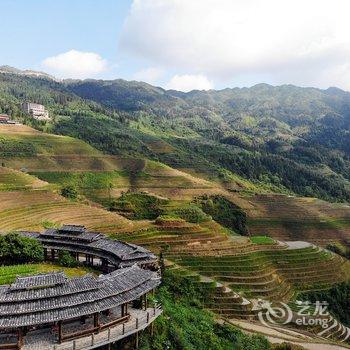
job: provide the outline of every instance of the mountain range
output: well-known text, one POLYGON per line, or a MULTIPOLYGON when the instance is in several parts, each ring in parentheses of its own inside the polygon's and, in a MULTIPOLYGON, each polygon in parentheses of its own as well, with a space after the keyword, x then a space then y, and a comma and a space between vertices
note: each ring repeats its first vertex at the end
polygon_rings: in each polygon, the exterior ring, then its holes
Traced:
POLYGON ((286 85, 277 87, 261 84, 248 88, 183 92, 164 89, 140 82, 120 80, 57 80, 45 73, 0 67, 0 113, 9 115, 19 123, 0 124, 0 228, 3 233, 21 230, 40 231, 67 223, 87 226, 89 230, 107 235, 111 238, 143 246, 158 254, 163 272, 163 285, 155 297, 162 302, 164 312, 151 335, 143 334, 141 340, 148 350, 167 347, 229 349, 236 346, 246 349, 299 349, 328 348, 329 342, 342 340, 350 321, 348 312, 350 267, 348 259, 350 255, 350 161, 349 133, 350 93, 334 88, 324 90, 286 85), (320 339, 318 326, 299 331, 297 324, 252 328, 260 313, 262 299, 268 303, 283 301, 296 311, 296 300, 325 300, 339 325, 320 339), (24 101, 43 104, 49 113, 51 120, 37 120, 21 109, 24 101), (271 345, 263 335, 270 340, 272 330, 274 343, 277 339, 284 344, 271 345), (232 326, 260 334, 248 336, 232 326))
POLYGON ((299 87, 291 85, 275 86, 260 84, 247 88, 183 92, 167 90, 141 82, 120 80, 68 80, 58 81, 43 73, 24 72, 7 67, 0 69, 0 112, 8 113, 18 120, 46 131, 77 137, 84 140, 106 153, 158 160, 178 169, 185 169, 209 179, 219 181, 228 189, 234 191, 244 191, 244 180, 249 180, 264 191, 268 191, 319 197, 331 201, 350 202, 350 93, 333 87, 326 90, 299 87), (45 104, 54 120, 50 123, 38 122, 21 112, 20 105, 24 100, 45 104))

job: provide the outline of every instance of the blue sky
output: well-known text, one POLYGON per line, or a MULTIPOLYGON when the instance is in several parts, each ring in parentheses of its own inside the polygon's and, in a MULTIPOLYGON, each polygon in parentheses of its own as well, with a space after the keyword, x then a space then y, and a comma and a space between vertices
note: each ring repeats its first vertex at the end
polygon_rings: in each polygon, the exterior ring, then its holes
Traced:
POLYGON ((1 40, 0 65, 9 65, 23 69, 43 70, 60 78, 91 78, 140 80, 164 87, 182 90, 219 88, 251 85, 264 82, 276 85, 290 83, 303 86, 314 86, 324 88, 334 85, 350 91, 350 25, 347 17, 350 10, 350 5, 348 0, 233 0, 0 0, 0 12, 1 16, 0 35, 1 40))
POLYGON ((125 18, 130 7, 131 1, 125 0, 120 1, 110 0, 0 0, 1 14, 0 36, 3 49, 0 52, 0 65, 6 64, 23 69, 46 69, 41 65, 44 59, 73 49, 84 52, 96 52, 109 62, 109 71, 100 75, 111 78, 131 75, 135 67, 130 67, 129 60, 118 54, 118 39, 125 18), (115 69, 122 64, 122 69, 115 69))

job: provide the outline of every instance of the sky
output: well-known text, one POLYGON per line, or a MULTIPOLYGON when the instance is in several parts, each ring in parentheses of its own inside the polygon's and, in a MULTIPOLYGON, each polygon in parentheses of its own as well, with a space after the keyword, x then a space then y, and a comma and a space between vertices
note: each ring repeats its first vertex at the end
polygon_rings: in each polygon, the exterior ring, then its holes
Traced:
POLYGON ((23 69, 33 69, 47 72, 59 78, 125 79, 143 81, 168 89, 187 91, 194 89, 202 90, 249 86, 259 83, 267 83, 275 85, 288 84, 326 88, 334 86, 350 91, 350 0, 122 0, 0 0, 1 23, 0 28, 1 47, 0 54, 0 65, 8 65, 23 69))

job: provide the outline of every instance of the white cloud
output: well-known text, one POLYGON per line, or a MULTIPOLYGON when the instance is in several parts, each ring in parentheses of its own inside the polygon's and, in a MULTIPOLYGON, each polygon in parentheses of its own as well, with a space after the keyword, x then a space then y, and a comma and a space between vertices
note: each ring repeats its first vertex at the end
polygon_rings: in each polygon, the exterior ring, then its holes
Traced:
POLYGON ((122 32, 120 43, 121 48, 158 66, 162 66, 180 72, 186 71, 195 74, 204 74, 214 80, 228 81, 245 74, 260 76, 264 75, 276 82, 288 82, 304 84, 332 85, 338 83, 350 89, 350 81, 333 80, 331 75, 326 80, 320 76, 326 76, 328 71, 339 71, 350 59, 350 22, 347 17, 350 12, 350 2, 346 0, 214 0, 134 0, 122 32))
POLYGON ((140 70, 133 75, 133 79, 139 81, 143 81, 148 83, 153 84, 157 83, 159 80, 164 74, 164 70, 159 68, 154 67, 151 67, 140 70))
POLYGON ((46 58, 43 62, 43 65, 52 72, 52 73, 64 78, 88 78, 93 76, 106 70, 107 68, 107 61, 103 59, 100 55, 92 52, 84 52, 75 50, 71 50, 64 53, 59 54, 56 56, 46 58))
POLYGON ((208 90, 213 88, 213 85, 211 81, 209 81, 207 77, 199 74, 200 75, 176 75, 172 77, 170 81, 166 84, 166 89, 171 89, 186 92, 193 90, 208 90))

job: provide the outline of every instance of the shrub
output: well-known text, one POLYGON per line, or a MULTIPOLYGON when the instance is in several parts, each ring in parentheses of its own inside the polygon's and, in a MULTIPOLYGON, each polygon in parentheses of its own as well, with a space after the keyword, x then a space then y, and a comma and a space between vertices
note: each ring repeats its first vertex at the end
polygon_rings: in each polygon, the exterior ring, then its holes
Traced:
POLYGON ((169 215, 160 215, 160 216, 156 218, 155 223, 160 225, 165 224, 175 224, 184 223, 185 221, 184 219, 180 218, 176 215, 171 215, 167 214, 169 215))
POLYGON ((203 195, 205 196, 198 197, 195 201, 199 205, 206 214, 211 215, 211 217, 225 227, 235 231, 243 235, 249 235, 249 231, 247 227, 247 217, 245 212, 240 208, 222 196, 218 195, 210 196, 203 195))
POLYGON ((173 212, 181 218, 191 223, 199 223, 211 220, 211 216, 206 214, 204 211, 195 205, 190 205, 188 206, 179 208, 175 210, 173 212))
POLYGON ((69 252, 65 251, 59 251, 58 258, 58 263, 63 266, 68 267, 74 267, 78 266, 78 262, 73 258, 69 252))
POLYGON ((70 199, 76 199, 78 196, 78 192, 75 186, 71 185, 67 185, 63 187, 60 192, 62 196, 63 196, 70 199))
POLYGON ((4 236, 0 236, 0 263, 5 264, 39 262, 44 260, 44 250, 42 244, 36 240, 31 238, 22 236, 16 233, 11 233, 4 236))
POLYGON ((146 219, 153 220, 163 213, 162 212, 161 205, 167 203, 167 201, 144 193, 124 193, 121 197, 113 201, 110 208, 113 211, 117 211, 128 214, 129 217, 133 219, 140 220, 146 219))

